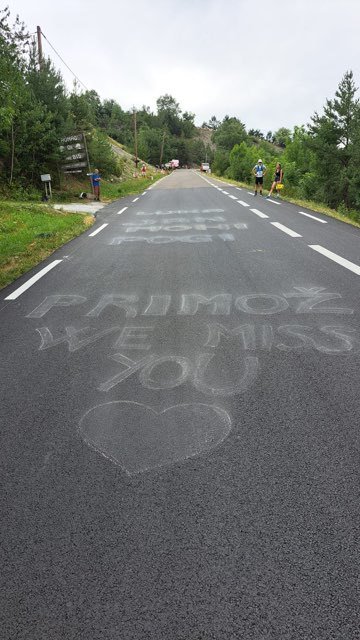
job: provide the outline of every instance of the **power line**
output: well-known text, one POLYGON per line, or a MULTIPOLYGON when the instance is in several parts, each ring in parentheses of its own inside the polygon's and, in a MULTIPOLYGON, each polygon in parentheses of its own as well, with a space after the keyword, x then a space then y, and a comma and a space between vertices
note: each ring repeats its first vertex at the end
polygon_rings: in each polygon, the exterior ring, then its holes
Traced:
POLYGON ((54 47, 50 42, 43 32, 41 31, 42 36, 43 36, 51 48, 52 48, 55 53, 67 68, 72 74, 79 83, 88 91, 90 91, 89 90, 83 82, 76 75, 54 47))

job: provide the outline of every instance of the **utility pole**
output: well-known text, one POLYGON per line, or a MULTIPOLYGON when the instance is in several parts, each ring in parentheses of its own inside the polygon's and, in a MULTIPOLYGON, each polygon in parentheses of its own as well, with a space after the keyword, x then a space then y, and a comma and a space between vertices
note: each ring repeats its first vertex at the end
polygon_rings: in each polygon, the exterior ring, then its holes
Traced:
POLYGON ((138 157, 137 138, 137 113, 135 107, 134 108, 134 140, 135 160, 135 167, 137 171, 138 163, 138 157))
POLYGON ((39 66, 40 72, 43 68, 43 59, 42 42, 41 35, 42 37, 41 27, 37 25, 37 38, 38 52, 38 56, 39 66))
POLYGON ((163 156, 164 147, 165 137, 166 133, 164 129, 162 140, 161 146, 160 159, 160 170, 162 166, 163 156))

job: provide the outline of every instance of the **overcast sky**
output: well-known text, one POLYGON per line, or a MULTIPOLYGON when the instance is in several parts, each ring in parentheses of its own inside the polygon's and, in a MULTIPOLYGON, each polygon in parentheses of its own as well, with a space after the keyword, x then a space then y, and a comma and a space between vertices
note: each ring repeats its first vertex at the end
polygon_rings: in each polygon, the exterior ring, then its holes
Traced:
MULTIPOLYGON (((360 85, 360 0, 175 0, 62 0, 58 3, 51 0, 8 0, 12 15, 18 14, 32 32, 40 25, 44 34, 86 86, 97 91, 102 98, 114 98, 125 109, 145 104, 155 111, 157 97, 169 92, 180 104, 181 110, 195 112, 198 126, 215 114, 221 120, 226 114, 239 117, 248 128, 257 128, 265 132, 308 122, 315 110, 320 111, 327 97, 331 99, 346 69, 353 69, 356 85, 360 85)), ((62 72, 68 87, 72 87, 72 77, 44 41, 44 50, 62 72)))

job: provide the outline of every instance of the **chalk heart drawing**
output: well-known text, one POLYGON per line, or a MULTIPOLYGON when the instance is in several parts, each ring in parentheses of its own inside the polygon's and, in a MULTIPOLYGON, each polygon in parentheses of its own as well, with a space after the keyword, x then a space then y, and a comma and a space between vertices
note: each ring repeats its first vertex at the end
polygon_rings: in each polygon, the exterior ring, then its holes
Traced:
POLYGON ((209 452, 221 443, 228 435, 231 429, 231 419, 226 411, 216 406, 198 403, 172 406, 159 413, 146 405, 130 401, 115 401, 95 406, 84 415, 80 422, 79 430, 84 442, 120 467, 130 476, 173 464, 209 452))

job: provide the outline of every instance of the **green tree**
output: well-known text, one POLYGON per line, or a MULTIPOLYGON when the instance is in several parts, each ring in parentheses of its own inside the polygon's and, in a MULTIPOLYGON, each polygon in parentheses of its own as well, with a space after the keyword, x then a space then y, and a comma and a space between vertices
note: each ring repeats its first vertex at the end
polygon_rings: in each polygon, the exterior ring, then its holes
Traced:
POLYGON ((341 81, 333 100, 327 100, 322 115, 314 114, 309 130, 312 136, 312 146, 314 153, 314 168, 319 185, 318 198, 335 208, 343 201, 348 208, 357 204, 354 196, 354 173, 358 175, 359 169, 357 148, 359 125, 359 101, 356 97, 357 89, 354 82, 352 71, 347 71, 341 81))
POLYGON ((245 126, 238 118, 226 116, 225 117, 220 126, 216 129, 212 135, 213 142, 220 148, 230 151, 236 145, 246 140, 247 136, 245 126))
POLYGON ((212 166, 213 172, 219 175, 224 175, 229 167, 230 163, 230 152, 226 149, 219 148, 215 150, 213 164, 212 166))
POLYGON ((276 144, 276 145, 284 148, 285 147, 290 143, 291 139, 291 132, 288 128, 282 127, 281 126, 273 135, 272 141, 276 144))
POLYGON ((157 99, 156 104, 157 104, 158 120, 160 127, 169 131, 170 134, 175 135, 181 135, 181 123, 180 118, 181 112, 179 104, 171 95, 165 94, 157 99))

